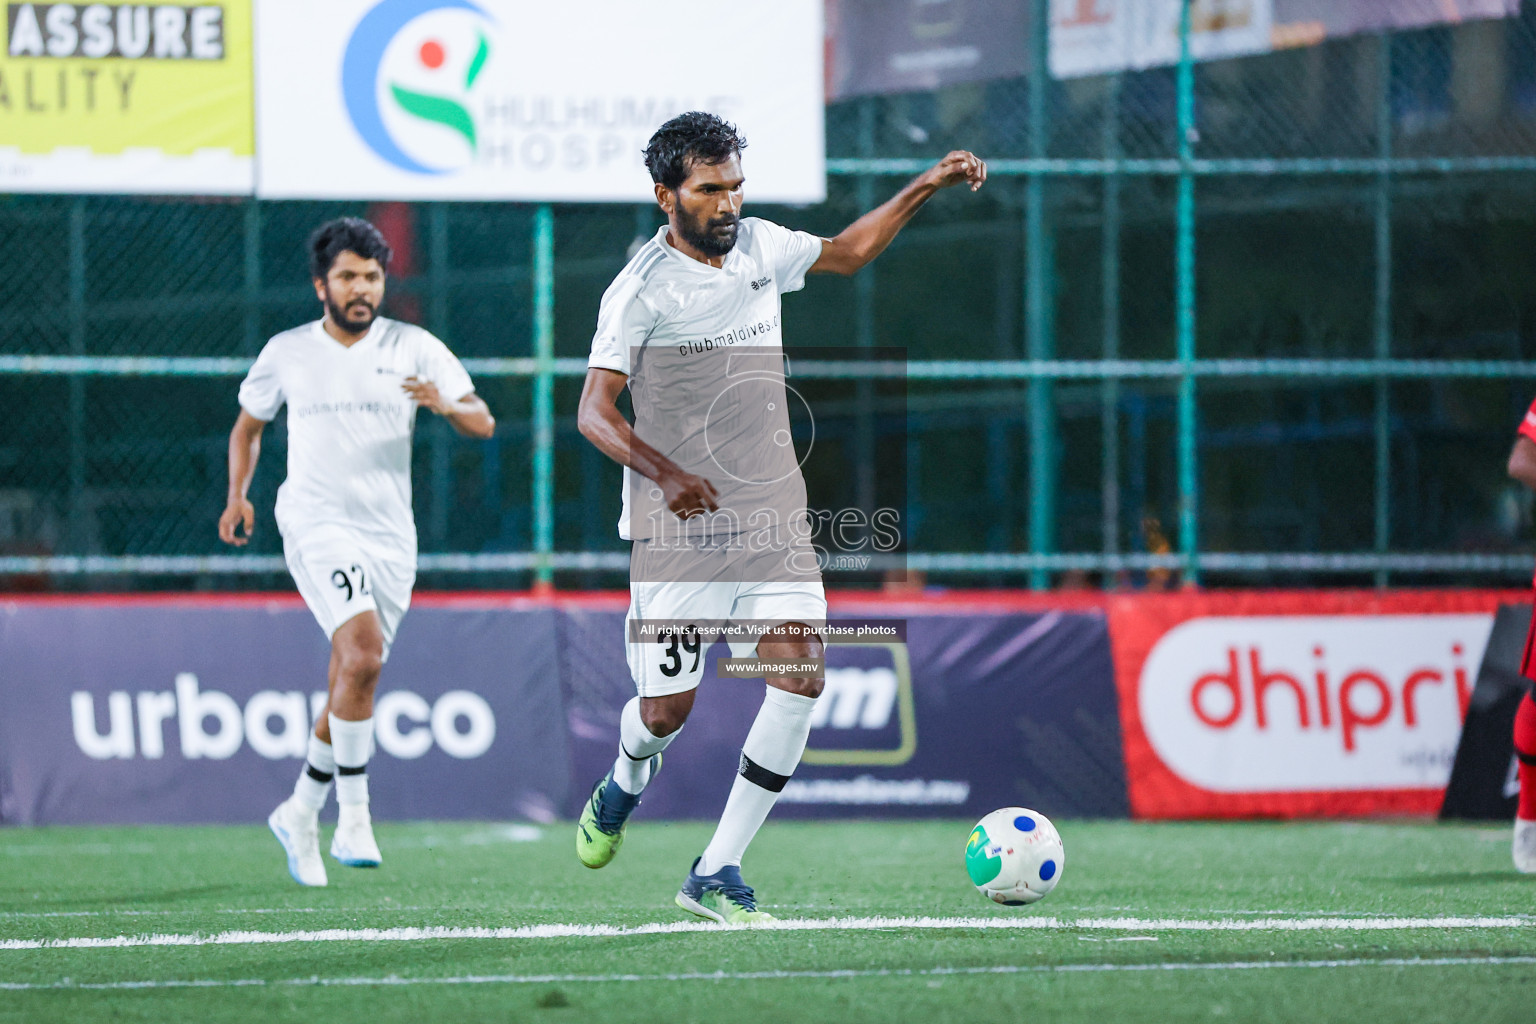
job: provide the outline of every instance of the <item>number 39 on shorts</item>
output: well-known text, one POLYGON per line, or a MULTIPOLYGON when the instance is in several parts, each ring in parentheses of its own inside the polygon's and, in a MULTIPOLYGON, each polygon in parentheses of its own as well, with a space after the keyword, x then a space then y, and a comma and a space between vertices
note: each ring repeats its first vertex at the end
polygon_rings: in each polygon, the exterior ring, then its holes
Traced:
POLYGON ((663 645, 661 671, 664 676, 675 677, 683 670, 683 663, 687 655, 692 655, 692 663, 687 670, 690 674, 698 670, 702 646, 700 636, 693 629, 689 628, 670 635, 661 635, 657 637, 658 644, 663 645))

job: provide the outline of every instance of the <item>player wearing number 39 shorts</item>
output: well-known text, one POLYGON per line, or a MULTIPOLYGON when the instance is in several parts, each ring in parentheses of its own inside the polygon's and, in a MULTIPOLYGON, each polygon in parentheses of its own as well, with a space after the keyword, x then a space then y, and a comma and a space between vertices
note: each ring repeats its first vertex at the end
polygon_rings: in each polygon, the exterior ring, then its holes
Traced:
POLYGON ((685 911, 716 922, 752 924, 770 920, 741 876, 742 857, 802 758, 823 680, 822 656, 826 606, 803 475, 793 446, 781 327, 780 296, 803 288, 807 273, 852 274, 875 258, 925 202, 940 189, 966 183, 974 192, 986 179, 986 165, 969 152, 953 152, 830 240, 740 214, 746 180, 741 153, 746 144, 734 127, 712 114, 690 111, 659 127, 644 152, 666 225, 640 247, 602 297, 577 421, 582 434, 625 469, 620 536, 632 542, 626 644, 637 696, 622 709, 615 766, 594 788, 577 825, 577 854, 586 867, 603 868, 619 850, 627 820, 689 715, 704 672, 703 651, 723 633, 738 657, 757 655, 766 687, 715 835, 692 865, 674 902, 685 911), (615 406, 626 388, 635 414, 632 425, 615 406))
POLYGON ((381 859, 369 816, 366 768, 373 746, 373 690, 410 600, 416 572, 417 541, 411 501, 411 442, 417 411, 424 408, 443 417, 463 436, 489 439, 496 424, 462 365, 443 343, 422 328, 378 316, 391 251, 380 232, 365 220, 344 217, 321 226, 310 239, 310 272, 324 317, 271 338, 239 388, 240 412, 229 439, 229 500, 218 524, 221 540, 242 547, 254 532, 255 512, 247 494, 259 456, 262 431, 285 404, 288 410, 288 470, 274 508, 286 562, 298 590, 331 643, 327 704, 316 720, 307 761, 292 795, 269 816, 269 825, 285 850, 291 876, 302 885, 324 886, 328 878, 319 852, 318 817, 334 776, 340 812, 330 854, 343 865, 373 868, 381 859))

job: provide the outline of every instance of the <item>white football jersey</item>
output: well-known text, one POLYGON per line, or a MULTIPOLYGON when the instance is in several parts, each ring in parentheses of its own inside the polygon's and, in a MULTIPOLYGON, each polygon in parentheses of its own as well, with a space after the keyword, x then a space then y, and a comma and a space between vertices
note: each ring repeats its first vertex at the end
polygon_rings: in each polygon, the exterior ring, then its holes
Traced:
MULTIPOLYGON (((787 516, 805 508, 805 486, 791 442, 782 352, 780 296, 803 288, 805 275, 822 253, 822 238, 756 218, 743 218, 735 245, 719 269, 688 257, 667 242, 665 225, 633 258, 604 293, 588 365, 628 374, 637 436, 688 471, 710 480, 720 493, 721 512, 711 524, 692 519, 687 526, 715 533, 751 532, 759 525, 787 524, 787 516)), ((650 539, 680 523, 662 502, 660 489, 626 467, 619 533, 624 540, 650 539)))
POLYGON ((239 405, 255 418, 270 422, 285 403, 288 407, 288 474, 277 495, 276 520, 285 538, 318 524, 341 525, 414 559, 417 547, 411 492, 411 442, 417 407, 401 387, 409 375, 435 383, 443 396, 457 401, 475 390, 462 364, 439 339, 418 326, 378 317, 366 335, 348 347, 334 340, 318 320, 274 336, 264 347, 239 389, 239 405))

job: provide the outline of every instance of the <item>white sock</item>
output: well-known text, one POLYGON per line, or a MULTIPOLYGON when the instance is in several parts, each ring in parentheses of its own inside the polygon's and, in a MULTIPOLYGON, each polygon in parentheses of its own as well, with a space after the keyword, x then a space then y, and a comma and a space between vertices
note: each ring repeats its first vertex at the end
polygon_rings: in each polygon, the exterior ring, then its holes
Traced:
POLYGON ((742 749, 741 765, 716 832, 704 852, 697 870, 700 875, 711 875, 726 865, 739 865, 747 847, 766 818, 784 785, 797 767, 806 746, 815 699, 768 686, 765 698, 742 749))
POLYGON ((300 805, 315 813, 323 807, 336 769, 336 765, 332 746, 312 734, 310 736, 306 763, 296 783, 293 796, 300 805))
POLYGON ((373 718, 354 722, 340 719, 333 713, 328 716, 336 767, 336 788, 338 803, 342 805, 366 805, 369 801, 366 768, 372 750, 373 718))
POLYGON ((626 704, 621 715, 620 751, 613 767, 613 779, 624 792, 638 796, 648 783, 651 775, 651 757, 667 748, 682 729, 677 730, 666 736, 658 737, 651 733, 644 724, 640 712, 640 697, 634 697, 626 704))

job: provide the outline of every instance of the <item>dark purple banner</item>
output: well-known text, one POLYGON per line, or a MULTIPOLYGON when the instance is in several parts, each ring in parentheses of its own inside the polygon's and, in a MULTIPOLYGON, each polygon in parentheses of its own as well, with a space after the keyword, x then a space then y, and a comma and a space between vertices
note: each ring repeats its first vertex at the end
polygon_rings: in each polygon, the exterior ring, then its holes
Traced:
POLYGON ((1022 76, 1029 68, 1031 0, 828 0, 827 14, 830 42, 827 73, 829 101, 868 94, 931 90, 952 84, 1022 76))
MULTIPOLYGON (((290 791, 302 765, 313 715, 323 702, 329 645, 307 610, 294 603, 18 603, 0 605, 0 820, 8 824, 261 821, 290 791)), ((524 610, 428 608, 407 614, 380 680, 376 709, 377 751, 370 765, 372 809, 379 818, 549 819, 569 803, 566 740, 556 672, 554 609, 524 610)))
MULTIPOLYGON (((1128 808, 1107 624, 1102 613, 957 613, 907 617, 907 644, 828 646, 827 685, 817 707, 805 760, 781 796, 776 817, 853 817, 978 816, 1000 806, 1025 805, 1050 815, 1124 817, 1128 808)), ((666 754, 664 771, 645 793, 642 817, 711 819, 720 812, 732 783, 742 743, 762 701, 764 682, 720 678, 716 664, 728 649, 719 643, 708 652, 708 667, 690 720, 666 754)), ((585 791, 608 770, 616 752, 619 711, 635 691, 623 666, 623 614, 573 610, 561 617, 561 676, 567 691, 575 790, 585 791)), ((833 621, 860 621, 839 607, 833 621)), ((890 619, 890 613, 875 609, 868 618, 890 619)))

